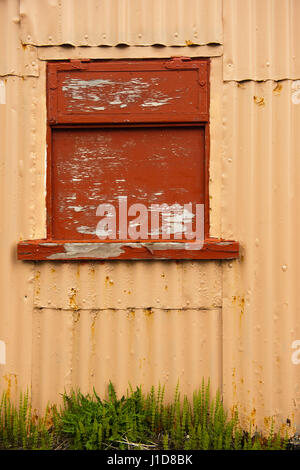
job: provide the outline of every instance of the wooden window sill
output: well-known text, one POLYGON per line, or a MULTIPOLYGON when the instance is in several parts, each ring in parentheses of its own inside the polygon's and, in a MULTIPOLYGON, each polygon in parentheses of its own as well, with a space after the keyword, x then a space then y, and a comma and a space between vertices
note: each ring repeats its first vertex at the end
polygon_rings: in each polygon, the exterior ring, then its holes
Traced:
POLYGON ((101 260, 116 259, 137 260, 156 259, 160 260, 173 259, 234 259, 239 258, 239 243, 234 241, 210 238, 205 240, 202 249, 190 249, 188 245, 187 241, 176 241, 172 240, 166 241, 110 241, 88 241, 48 240, 46 239, 22 241, 18 243, 17 254, 19 260, 29 260, 33 261, 46 260, 54 261, 73 260, 101 260))

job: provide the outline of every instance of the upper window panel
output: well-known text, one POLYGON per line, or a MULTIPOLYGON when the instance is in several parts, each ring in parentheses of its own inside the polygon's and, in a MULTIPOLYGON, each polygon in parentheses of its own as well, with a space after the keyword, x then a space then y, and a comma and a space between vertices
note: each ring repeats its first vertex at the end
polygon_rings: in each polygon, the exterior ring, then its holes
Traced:
POLYGON ((177 58, 165 61, 117 62, 107 62, 99 63, 77 62, 54 64, 49 64, 48 85, 48 99, 49 119, 50 123, 100 123, 167 122, 195 122, 208 120, 208 62, 177 58))

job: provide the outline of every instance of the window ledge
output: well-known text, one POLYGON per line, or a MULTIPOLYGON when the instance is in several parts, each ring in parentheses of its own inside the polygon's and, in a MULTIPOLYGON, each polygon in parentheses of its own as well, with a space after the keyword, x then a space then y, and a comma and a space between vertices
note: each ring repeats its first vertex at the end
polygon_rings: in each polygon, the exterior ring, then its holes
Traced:
POLYGON ((50 240, 44 239, 23 241, 18 243, 17 251, 18 259, 35 261, 42 260, 58 261, 65 260, 95 260, 118 259, 134 260, 141 259, 156 259, 160 260, 173 259, 234 259, 239 258, 239 243, 235 241, 210 238, 205 240, 201 249, 190 249, 191 244, 186 241, 142 241, 138 242, 128 241, 86 241, 50 240))

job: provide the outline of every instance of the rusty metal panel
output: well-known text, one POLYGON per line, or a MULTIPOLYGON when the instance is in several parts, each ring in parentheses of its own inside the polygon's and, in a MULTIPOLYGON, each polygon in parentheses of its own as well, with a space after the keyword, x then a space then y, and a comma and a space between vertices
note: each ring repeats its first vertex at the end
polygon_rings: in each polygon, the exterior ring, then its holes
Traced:
POLYGON ((233 234, 241 242, 242 253, 241 260, 223 264, 223 331, 224 397, 227 405, 238 403, 245 416, 263 425, 263 417, 274 416, 284 422, 289 417, 300 427, 300 328, 298 284, 300 274, 299 221, 300 181, 299 150, 300 102, 296 82, 287 80, 279 82, 269 81, 263 83, 248 82, 241 84, 231 82, 223 85, 223 149, 222 178, 223 182, 221 218, 222 235, 229 236, 233 234))
POLYGON ((35 294, 34 301, 35 307, 67 310, 102 309, 128 309, 132 308, 151 309, 155 308, 164 309, 215 309, 220 307, 222 303, 222 283, 220 262, 210 261, 204 261, 200 263, 196 261, 168 261, 164 262, 156 261, 108 261, 89 263, 58 263, 50 261, 36 265, 34 285, 35 294))
POLYGON ((223 4, 224 12, 224 68, 223 75, 225 80, 262 80, 271 79, 275 80, 286 79, 300 79, 300 34, 299 30, 300 10, 300 2, 296 0, 224 0, 223 4))
POLYGON ((215 44, 222 44, 222 0, 189 0, 188 5, 185 0, 122 0, 90 0, 83 2, 77 1, 59 0, 20 0, 21 36, 23 44, 28 44, 42 46, 50 45, 97 46, 114 46, 118 45, 145 46, 156 44, 167 46, 179 46, 215 44))
POLYGON ((166 385, 166 399, 172 399, 178 379, 182 392, 191 398, 193 392, 201 383, 200 377, 210 378, 213 390, 221 386, 221 309, 207 310, 190 309, 182 310, 145 310, 136 308, 128 310, 109 310, 63 311, 48 309, 35 309, 33 316, 33 370, 32 379, 34 406, 43 409, 49 400, 58 403, 61 399, 60 392, 71 387, 80 387, 82 392, 92 392, 93 386, 103 397, 107 392, 107 386, 110 379, 115 385, 118 393, 125 393, 129 386, 141 385, 148 392, 152 385, 157 386, 159 382, 166 385))

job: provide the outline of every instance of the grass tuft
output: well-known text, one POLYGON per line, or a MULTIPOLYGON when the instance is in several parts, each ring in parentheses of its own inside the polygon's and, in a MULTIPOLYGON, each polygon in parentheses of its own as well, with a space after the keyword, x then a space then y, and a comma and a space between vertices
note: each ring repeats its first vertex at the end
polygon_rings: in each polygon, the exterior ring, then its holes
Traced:
POLYGON ((203 380, 200 389, 195 391, 191 401, 185 395, 181 400, 179 388, 177 383, 172 403, 164 402, 165 388, 159 384, 157 391, 153 386, 148 394, 144 394, 139 386, 135 390, 131 386, 126 396, 118 398, 112 382, 108 387, 108 400, 101 399, 96 392, 84 395, 77 389, 63 395, 63 404, 59 412, 55 406, 48 406, 43 417, 39 417, 32 409, 28 393, 21 394, 18 405, 13 403, 7 393, 3 393, 0 404, 0 449, 32 449, 121 450, 146 449, 181 450, 281 450, 290 448, 288 436, 283 438, 274 432, 274 422, 271 423, 269 435, 265 438, 259 433, 241 428, 237 411, 230 418, 225 410, 219 391, 211 398, 210 383, 203 380))

